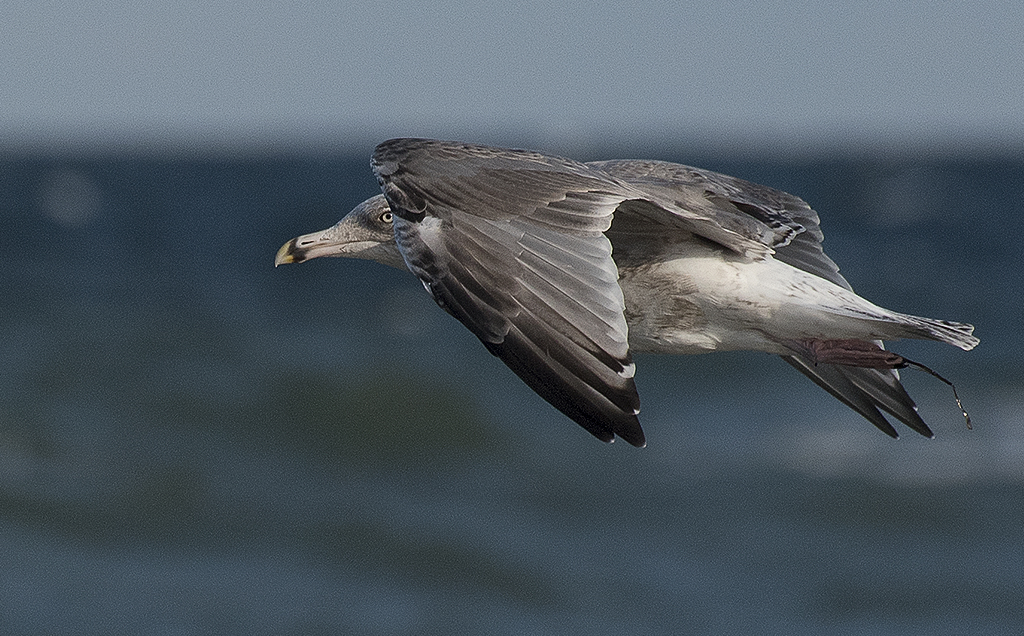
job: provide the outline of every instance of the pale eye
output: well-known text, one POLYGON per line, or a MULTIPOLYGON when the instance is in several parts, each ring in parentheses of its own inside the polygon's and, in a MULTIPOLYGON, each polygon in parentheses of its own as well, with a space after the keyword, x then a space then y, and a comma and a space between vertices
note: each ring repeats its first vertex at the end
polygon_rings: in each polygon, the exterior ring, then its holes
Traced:
POLYGON ((385 212, 379 217, 381 222, 385 224, 391 224, 393 220, 393 216, 392 212, 388 211, 389 212, 385 212))

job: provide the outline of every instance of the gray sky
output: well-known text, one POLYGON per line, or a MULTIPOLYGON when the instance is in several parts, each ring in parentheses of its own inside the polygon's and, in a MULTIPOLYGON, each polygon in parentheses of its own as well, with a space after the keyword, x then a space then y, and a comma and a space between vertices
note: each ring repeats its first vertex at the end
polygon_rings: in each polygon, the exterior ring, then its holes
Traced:
POLYGON ((1024 145, 1024 2, 925 2, 869 1, 823 2, 582 2, 462 0, 405 2, 99 0, 67 2, 5 0, 0 17, 0 143, 113 144, 167 141, 188 146, 209 142, 337 145, 368 144, 391 136, 412 135, 552 146, 626 141, 635 144, 678 139, 716 144, 742 143, 822 146, 838 139, 897 145, 903 141, 1024 145))

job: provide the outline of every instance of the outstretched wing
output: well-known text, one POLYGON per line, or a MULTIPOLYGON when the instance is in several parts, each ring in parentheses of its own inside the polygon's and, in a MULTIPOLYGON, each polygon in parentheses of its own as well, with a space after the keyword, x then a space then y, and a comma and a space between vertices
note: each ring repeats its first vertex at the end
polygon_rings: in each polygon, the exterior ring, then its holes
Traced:
POLYGON ((426 140, 398 139, 381 143, 374 152, 372 166, 395 217, 395 238, 409 266, 440 306, 459 320, 539 395, 600 439, 610 442, 616 434, 635 446, 645 444, 638 418, 639 399, 633 378, 634 367, 628 347, 623 298, 609 240, 604 236, 617 206, 628 196, 613 179, 580 163, 543 154, 426 140))

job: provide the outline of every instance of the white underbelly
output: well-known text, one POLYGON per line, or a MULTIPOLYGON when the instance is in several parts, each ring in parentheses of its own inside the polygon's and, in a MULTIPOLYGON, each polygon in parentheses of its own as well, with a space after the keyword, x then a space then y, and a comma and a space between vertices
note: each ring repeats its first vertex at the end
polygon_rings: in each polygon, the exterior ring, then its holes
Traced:
POLYGON ((700 253, 620 271, 620 281, 625 301, 630 345, 634 350, 686 354, 731 350, 754 350, 783 354, 791 351, 782 343, 808 338, 879 338, 872 326, 889 314, 838 285, 773 259, 754 261, 726 256, 721 251, 707 249, 700 253))

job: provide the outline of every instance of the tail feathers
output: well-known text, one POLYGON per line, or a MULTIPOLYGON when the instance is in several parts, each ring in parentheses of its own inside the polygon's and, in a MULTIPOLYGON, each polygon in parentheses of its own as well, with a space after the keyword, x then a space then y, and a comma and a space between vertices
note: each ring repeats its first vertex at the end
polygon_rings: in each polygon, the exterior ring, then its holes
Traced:
POLYGON ((974 326, 969 324, 942 320, 932 319, 902 314, 897 314, 901 321, 911 329, 913 333, 912 337, 920 338, 938 341, 953 345, 967 351, 971 350, 981 342, 977 337, 973 336, 974 326))
POLYGON ((918 414, 916 405, 900 383, 898 373, 892 369, 880 369, 822 364, 816 364, 803 356, 789 355, 780 357, 849 407, 856 411, 889 436, 898 439, 898 432, 881 413, 879 407, 922 435, 931 438, 935 435, 918 414))

